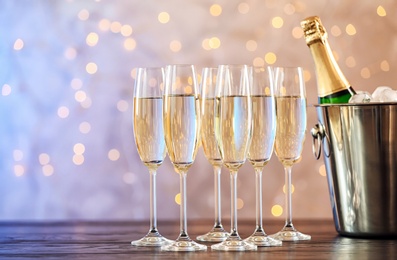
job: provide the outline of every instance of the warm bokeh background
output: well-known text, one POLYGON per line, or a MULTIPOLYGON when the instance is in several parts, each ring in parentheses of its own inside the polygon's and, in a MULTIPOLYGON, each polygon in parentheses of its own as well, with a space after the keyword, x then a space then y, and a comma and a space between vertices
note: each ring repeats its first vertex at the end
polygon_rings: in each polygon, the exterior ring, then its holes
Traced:
MULTIPOLYGON (((117 1, 59 0, 54 1, 2 0, 0 6, 0 220, 19 219, 147 219, 149 214, 148 200, 149 174, 139 159, 134 143, 131 113, 135 68, 142 66, 162 66, 173 63, 192 63, 200 67, 231 63, 244 63, 252 65, 301 66, 305 69, 308 104, 316 104, 316 82, 313 62, 302 35, 299 21, 308 16, 319 15, 329 32, 329 40, 342 70, 356 89, 371 91, 377 86, 386 85, 397 88, 396 77, 397 55, 397 4, 391 0, 370 1, 312 0, 251 0, 239 1, 221 0, 163 1, 121 0, 117 1)), ((317 121, 314 108, 309 106, 307 136, 302 161, 293 168, 293 218, 332 218, 323 160, 316 161, 312 155, 310 129, 317 121)), ((200 150, 195 163, 188 174, 188 217, 213 219, 213 180, 212 169, 200 150)), ((264 171, 264 217, 284 220, 283 170, 275 155, 264 171)), ((179 191, 179 179, 168 159, 158 171, 158 219, 179 219, 179 209, 174 199, 179 191)), ((251 166, 247 164, 239 172, 239 218, 255 218, 254 172, 251 166)), ((228 219, 230 208, 228 171, 222 173, 222 215, 228 219)))

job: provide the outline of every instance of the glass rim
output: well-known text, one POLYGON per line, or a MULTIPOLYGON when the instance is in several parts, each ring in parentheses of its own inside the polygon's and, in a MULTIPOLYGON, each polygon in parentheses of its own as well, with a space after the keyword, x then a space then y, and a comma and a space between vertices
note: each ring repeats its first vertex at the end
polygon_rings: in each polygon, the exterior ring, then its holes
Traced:
POLYGON ((301 66, 273 66, 274 69, 299 69, 303 70, 303 67, 301 66))
POLYGON ((247 64, 220 64, 219 63, 218 68, 221 67, 237 67, 235 68, 240 67, 245 67, 249 68, 247 67, 253 67, 247 64))
POLYGON ((197 67, 193 64, 169 64, 164 67, 177 67, 175 66, 180 67, 197 67))
POLYGON ((149 69, 149 70, 160 69, 164 69, 164 67, 160 66, 150 66, 148 67, 135 67, 136 70, 149 69))

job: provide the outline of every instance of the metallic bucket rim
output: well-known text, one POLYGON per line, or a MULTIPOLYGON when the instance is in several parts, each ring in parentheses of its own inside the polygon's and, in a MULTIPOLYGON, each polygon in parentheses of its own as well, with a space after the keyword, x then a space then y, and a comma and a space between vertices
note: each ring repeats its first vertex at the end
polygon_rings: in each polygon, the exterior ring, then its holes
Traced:
POLYGON ((359 107, 384 106, 390 106, 397 105, 397 102, 372 102, 368 103, 349 103, 331 104, 312 104, 311 106, 318 108, 319 107, 359 107))

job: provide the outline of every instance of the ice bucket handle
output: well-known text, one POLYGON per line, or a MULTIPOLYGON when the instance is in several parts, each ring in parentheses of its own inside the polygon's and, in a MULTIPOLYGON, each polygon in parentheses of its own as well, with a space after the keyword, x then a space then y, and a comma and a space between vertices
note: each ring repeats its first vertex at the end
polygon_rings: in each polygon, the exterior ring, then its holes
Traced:
POLYGON ((323 149, 322 149, 322 145, 325 139, 326 139, 328 143, 328 147, 330 147, 330 143, 324 127, 320 122, 314 126, 311 130, 312 140, 312 150, 314 155, 317 160, 320 158, 321 154, 321 149, 322 151, 324 149, 324 154, 327 158, 328 157, 330 156, 330 152, 326 153, 324 148, 323 149))

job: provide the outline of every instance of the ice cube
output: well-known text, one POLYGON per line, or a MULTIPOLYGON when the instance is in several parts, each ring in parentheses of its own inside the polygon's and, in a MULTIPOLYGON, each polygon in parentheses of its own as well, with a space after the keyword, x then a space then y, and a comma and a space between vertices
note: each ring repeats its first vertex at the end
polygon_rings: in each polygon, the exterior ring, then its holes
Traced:
POLYGON ((367 103, 371 102, 372 98, 370 93, 365 91, 357 91, 355 95, 354 95, 349 99, 349 103, 367 103))
POLYGON ((386 86, 378 86, 372 94, 372 102, 381 102, 390 101, 395 101, 389 99, 393 99, 395 95, 393 92, 394 92, 390 87, 386 86))

